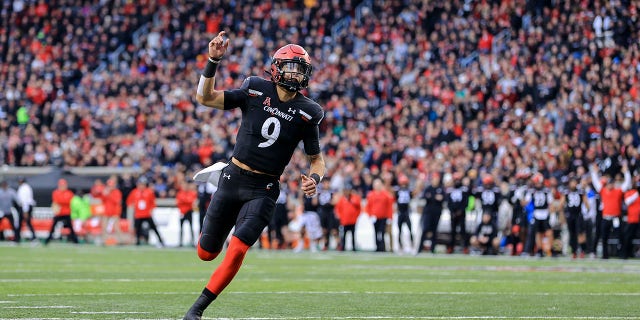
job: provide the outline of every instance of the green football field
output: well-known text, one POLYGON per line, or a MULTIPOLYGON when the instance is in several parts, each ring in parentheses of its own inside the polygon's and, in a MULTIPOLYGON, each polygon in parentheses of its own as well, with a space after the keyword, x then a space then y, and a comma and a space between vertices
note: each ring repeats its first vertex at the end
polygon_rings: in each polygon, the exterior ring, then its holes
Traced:
MULTIPOLYGON (((246 257, 244 266, 231 284, 203 315, 208 319, 640 319, 640 261, 549 259, 422 254, 415 256, 364 252, 352 253, 325 252, 296 254, 289 251, 264 251, 252 248, 246 257)), ((24 244, 16 247, 0 242, 0 319, 180 319, 200 292, 222 256, 211 262, 201 262, 193 249, 159 249, 148 247, 99 247, 88 245, 77 246, 54 243, 47 247, 24 244)))

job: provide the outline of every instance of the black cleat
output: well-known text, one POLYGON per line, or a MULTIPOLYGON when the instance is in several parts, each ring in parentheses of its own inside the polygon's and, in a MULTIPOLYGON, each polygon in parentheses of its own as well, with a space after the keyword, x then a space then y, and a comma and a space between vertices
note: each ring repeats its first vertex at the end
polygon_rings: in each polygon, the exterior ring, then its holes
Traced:
POLYGON ((184 320, 200 320, 202 316, 203 310, 198 309, 193 307, 191 307, 185 315, 183 319, 184 320))
POLYGON ((202 293, 188 311, 182 320, 200 320, 204 311, 217 296, 211 292, 206 288, 205 288, 202 293))

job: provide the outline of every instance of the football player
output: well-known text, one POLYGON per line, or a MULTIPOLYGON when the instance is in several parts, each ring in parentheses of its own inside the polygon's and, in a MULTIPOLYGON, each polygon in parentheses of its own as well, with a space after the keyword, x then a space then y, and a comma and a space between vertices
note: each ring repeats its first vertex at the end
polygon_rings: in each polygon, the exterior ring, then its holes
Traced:
POLYGON ((228 235, 235 225, 235 230, 230 240, 225 257, 213 273, 201 294, 186 314, 184 319, 200 319, 204 311, 231 281, 240 268, 247 251, 259 238, 263 230, 271 220, 279 193, 279 179, 301 140, 304 144, 304 150, 310 162, 309 175, 301 174, 301 188, 306 197, 313 197, 325 171, 325 165, 320 147, 318 126, 325 115, 320 106, 300 92, 307 87, 312 73, 311 59, 305 49, 298 45, 288 44, 278 49, 272 57, 269 80, 254 76, 246 78, 240 88, 225 91, 215 89, 215 75, 217 67, 227 50, 230 41, 222 30, 208 45, 208 61, 197 87, 196 100, 202 105, 222 110, 240 108, 242 112, 242 121, 238 132, 233 154, 227 166, 223 168, 217 183, 218 189, 214 195, 208 208, 197 247, 197 252, 200 259, 208 262, 218 256, 228 235))

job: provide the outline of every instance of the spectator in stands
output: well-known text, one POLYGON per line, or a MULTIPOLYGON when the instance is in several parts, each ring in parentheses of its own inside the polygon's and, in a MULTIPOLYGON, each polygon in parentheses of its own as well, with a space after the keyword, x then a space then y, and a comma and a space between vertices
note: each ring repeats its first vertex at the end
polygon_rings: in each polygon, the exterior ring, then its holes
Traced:
POLYGON ((33 210, 36 204, 33 193, 33 189, 26 180, 25 176, 21 176, 17 178, 19 186, 18 185, 17 193, 18 199, 22 209, 22 214, 18 218, 18 228, 22 228, 23 221, 32 234, 31 241, 36 240, 36 235, 35 230, 32 223, 33 214, 33 210))
POLYGON ((69 240, 77 244, 78 243, 78 239, 73 227, 71 216, 71 202, 74 196, 74 192, 68 189, 68 182, 64 179, 59 179, 57 185, 57 189, 52 192, 52 210, 54 214, 53 222, 48 236, 45 241, 45 246, 53 239, 53 235, 57 224, 62 222, 62 227, 68 229, 69 233, 69 240))
MULTIPOLYGON (((185 2, 108 2, 96 1, 49 1, 44 5, 15 5, 10 0, 0 4, 0 60, 6 62, 0 70, 0 142, 0 162, 17 166, 55 165, 74 166, 109 165, 127 167, 172 169, 184 165, 187 173, 202 165, 196 140, 210 143, 201 155, 205 158, 228 158, 235 142, 233 134, 238 128, 240 112, 216 112, 200 107, 190 95, 192 80, 205 65, 207 40, 200 31, 213 35, 223 28, 237 36, 219 70, 227 84, 239 86, 247 74, 262 72, 269 63, 269 55, 287 36, 301 40, 318 63, 308 89, 310 97, 327 106, 326 120, 320 128, 320 139, 327 144, 329 170, 350 166, 363 174, 352 183, 368 192, 373 166, 381 171, 383 163, 402 164, 411 181, 428 172, 432 164, 491 172, 497 182, 512 176, 519 165, 560 179, 595 161, 612 164, 601 171, 616 176, 620 154, 632 164, 639 156, 621 148, 591 147, 596 140, 611 139, 614 145, 637 145, 640 140, 636 127, 640 121, 638 83, 634 79, 640 54, 636 4, 628 1, 604 10, 599 2, 564 1, 562 5, 549 1, 526 5, 518 1, 506 2, 362 2, 357 9, 348 2, 299 1, 261 5, 257 13, 239 10, 224 2, 213 6, 202 0, 185 2), (206 24, 195 21, 193 12, 199 12, 206 24), (349 19, 345 29, 330 29, 349 19), (283 19, 279 11, 298 19, 283 19), (231 21, 255 21, 251 25, 231 21), (622 143, 627 135, 632 143, 622 143), (456 143, 463 147, 454 153, 456 143)), ((158 190, 170 196, 177 190, 177 184, 163 181, 158 190)), ((291 162, 293 170, 305 166, 305 156, 296 151, 291 162)))

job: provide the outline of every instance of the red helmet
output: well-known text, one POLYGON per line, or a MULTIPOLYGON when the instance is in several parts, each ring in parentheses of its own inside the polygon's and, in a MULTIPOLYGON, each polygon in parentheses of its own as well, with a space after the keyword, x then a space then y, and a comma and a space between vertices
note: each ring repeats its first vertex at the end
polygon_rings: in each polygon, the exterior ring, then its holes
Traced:
POLYGON ((533 175, 532 178, 533 183, 537 185, 542 184, 544 181, 544 177, 541 173, 537 173, 533 175))
POLYGON ((276 51, 273 56, 270 72, 272 81, 280 85, 288 91, 295 92, 305 88, 308 86, 309 79, 312 73, 312 67, 310 58, 306 50, 301 46, 293 44, 287 44, 276 51), (303 75, 303 80, 299 81, 294 78, 293 74, 299 74, 303 75), (287 79, 286 80, 285 73, 291 73, 292 76, 287 79))
POLYGON ((492 175, 488 174, 487 174, 483 177, 482 181, 483 185, 486 185, 494 183, 494 179, 492 175))

